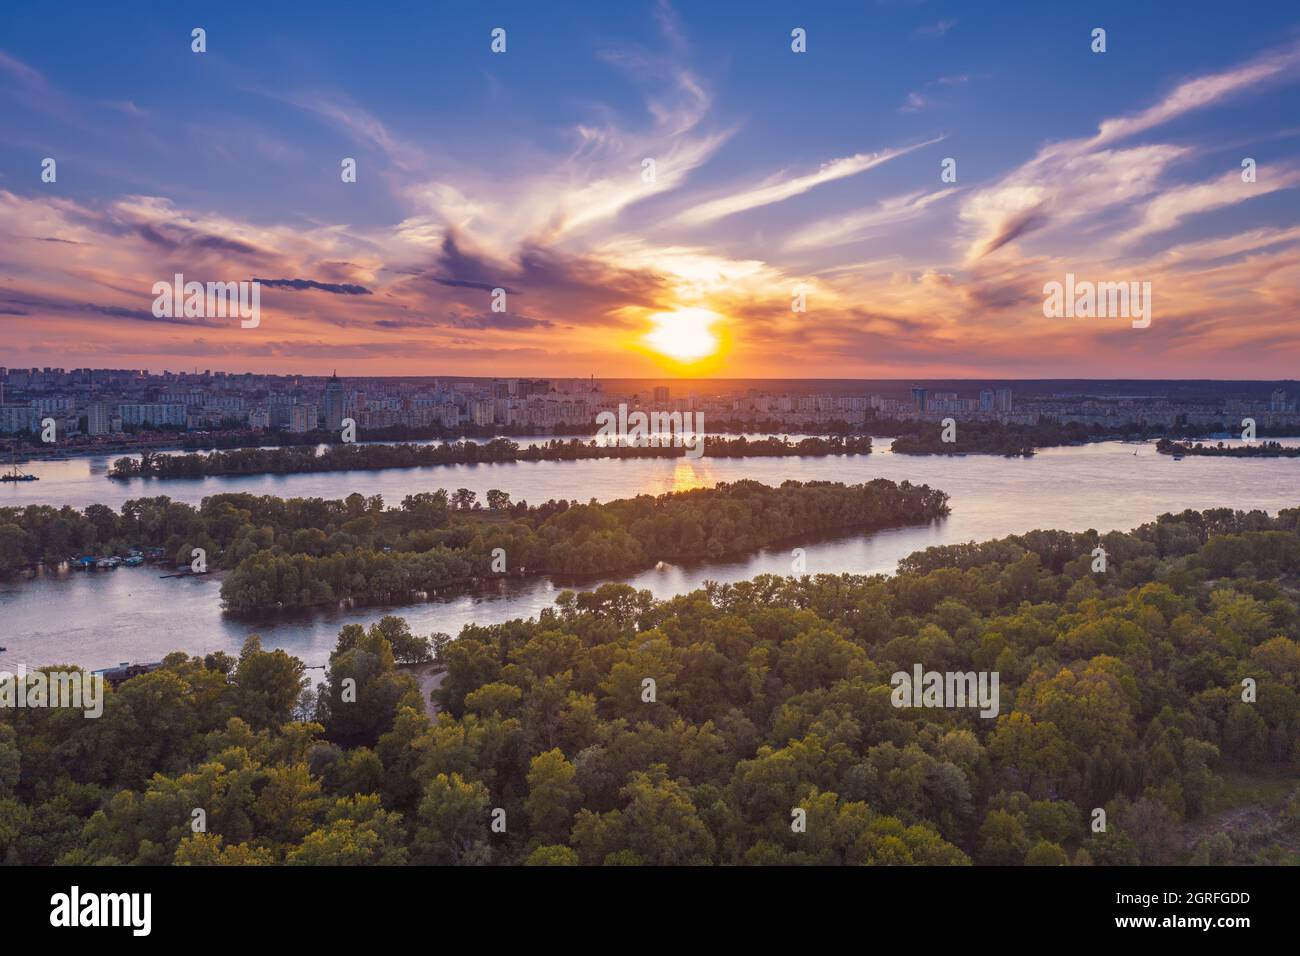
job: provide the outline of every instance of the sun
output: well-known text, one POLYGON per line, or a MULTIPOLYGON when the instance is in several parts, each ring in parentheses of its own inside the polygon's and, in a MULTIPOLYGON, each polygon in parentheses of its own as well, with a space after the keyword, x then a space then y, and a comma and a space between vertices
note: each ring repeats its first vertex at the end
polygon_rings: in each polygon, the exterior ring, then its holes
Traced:
POLYGON ((655 327, 642 338, 645 345, 664 356, 683 363, 693 363, 716 354, 720 344, 718 337, 709 328, 722 317, 718 314, 703 308, 682 308, 671 312, 656 313, 648 317, 655 327))

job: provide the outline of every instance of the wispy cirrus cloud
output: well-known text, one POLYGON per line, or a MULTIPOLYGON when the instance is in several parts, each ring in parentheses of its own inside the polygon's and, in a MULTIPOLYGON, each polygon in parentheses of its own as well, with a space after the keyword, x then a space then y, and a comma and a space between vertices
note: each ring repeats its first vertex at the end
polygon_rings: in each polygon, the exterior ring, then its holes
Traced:
POLYGON ((935 103, 934 97, 930 91, 940 87, 949 87, 964 86, 970 83, 975 77, 971 74, 953 74, 941 76, 934 80, 927 82, 921 89, 909 92, 903 103, 899 108, 899 113, 917 113, 929 108, 935 103))
POLYGON ((516 256, 523 247, 598 242, 627 210, 639 203, 673 194, 685 186, 690 174, 709 161, 734 133, 734 126, 710 128, 707 122, 712 99, 708 85, 687 63, 689 45, 678 16, 668 4, 660 2, 651 13, 668 49, 656 49, 644 44, 601 44, 595 58, 637 86, 642 92, 643 118, 618 117, 603 108, 565 130, 566 150, 531 151, 516 175, 506 176, 467 166, 404 186, 402 196, 414 209, 397 230, 405 243, 428 250, 438 249, 449 229, 460 246, 473 246, 504 262, 516 256))
POLYGON ((916 31, 916 35, 924 37, 937 38, 942 37, 954 28, 959 22, 957 18, 942 18, 935 22, 918 27, 916 31))
POLYGON ((1156 144, 1122 149, 1061 154, 1049 162, 1037 157, 994 185, 975 189, 964 201, 959 214, 967 237, 967 262, 992 254, 1025 236, 1052 227, 1064 227, 1118 206, 1128 205, 1154 192, 1163 173, 1171 164, 1188 154, 1188 148, 1156 144))
POLYGON ((258 90, 263 94, 279 100, 315 116, 343 132, 359 144, 376 148, 399 170, 410 171, 422 168, 428 162, 425 152, 419 147, 393 132, 380 120, 370 112, 341 94, 326 95, 316 94, 284 94, 274 91, 258 90))
POLYGON ((48 88, 48 84, 43 74, 16 57, 0 49, 0 72, 7 74, 24 86, 32 90, 44 90, 48 88))
POLYGON ((920 112, 930 105, 930 100, 924 93, 917 91, 911 91, 907 96, 903 104, 899 108, 899 112, 908 113, 920 112))
POLYGON ((1127 245, 1153 235, 1171 230, 1190 217, 1261 197, 1283 189, 1293 188, 1300 184, 1300 167, 1285 167, 1267 169, 1267 175, 1253 182, 1244 182, 1240 170, 1232 169, 1211 180, 1172 187, 1151 198, 1142 209, 1139 222, 1115 238, 1118 244, 1127 245))
POLYGON ((924 147, 942 141, 942 136, 909 146, 886 149, 870 153, 860 153, 828 161, 812 172, 791 176, 784 173, 692 207, 678 214, 674 221, 678 224, 690 226, 704 224, 742 212, 781 202, 807 192, 821 185, 863 173, 924 147))
MULTIPOLYGON (((1300 45, 1293 45, 1219 72, 1183 81, 1153 105, 1125 116, 1102 120, 1093 136, 1050 143, 1039 150, 1035 157, 992 185, 972 192, 962 208, 962 219, 966 227, 968 261, 990 254, 1031 233, 1121 206, 1127 206, 1155 192, 1165 170, 1190 152, 1189 147, 1158 144, 1118 148, 1121 141, 1151 130, 1195 110, 1207 108, 1246 91, 1294 74, 1300 65, 1300 45)), ((1182 194, 1154 215, 1167 217, 1177 203, 1207 202, 1205 192, 1182 194)))
POLYGON ((1092 149, 1155 128, 1189 112, 1215 105, 1244 91, 1287 78, 1294 80, 1300 67, 1300 44, 1293 44, 1284 48, 1272 51, 1232 68, 1184 81, 1150 107, 1128 115, 1102 121, 1095 136, 1084 140, 1061 144, 1058 148, 1066 151, 1092 149))
POLYGON ((1170 265, 1184 265, 1201 263, 1228 258, 1277 247, 1288 247, 1300 243, 1300 226, 1286 228, 1259 228, 1224 236, 1176 244, 1164 250, 1160 255, 1161 262, 1170 265))
POLYGON ((919 190, 884 199, 870 208, 838 216, 821 219, 799 229, 786 240, 785 248, 791 251, 821 249, 861 240, 870 236, 882 228, 921 218, 931 205, 959 192, 954 188, 929 191, 919 190))

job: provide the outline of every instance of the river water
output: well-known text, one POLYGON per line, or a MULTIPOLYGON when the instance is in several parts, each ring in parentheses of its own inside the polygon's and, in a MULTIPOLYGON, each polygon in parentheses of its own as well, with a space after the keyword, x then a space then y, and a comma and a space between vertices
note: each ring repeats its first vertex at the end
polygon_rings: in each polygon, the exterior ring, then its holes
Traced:
MULTIPOLYGON (((42 481, 0 487, 0 506, 36 502, 81 507, 97 502, 118 506, 129 498, 160 494, 191 503, 222 491, 338 498, 357 492, 396 504, 407 494, 440 488, 499 489, 536 504, 551 498, 604 500, 677 491, 746 478, 774 485, 788 479, 863 482, 878 477, 929 484, 950 494, 951 516, 931 524, 805 545, 807 573, 892 573, 901 557, 928 546, 1000 537, 1037 528, 1127 530, 1166 512, 1217 507, 1267 510, 1300 506, 1300 459, 1187 459, 1176 462, 1149 445, 1114 442, 1041 450, 1032 459, 895 455, 888 451, 889 439, 878 439, 872 455, 801 458, 599 460, 452 466, 379 471, 189 480, 113 482, 106 479, 109 457, 36 462, 22 466, 42 481)), ((500 582, 480 592, 398 608, 333 609, 254 623, 233 619, 220 610, 218 578, 160 579, 156 567, 96 572, 53 572, 0 583, 0 669, 68 662, 96 668, 124 661, 153 661, 173 650, 237 652, 248 633, 259 633, 267 647, 282 647, 314 666, 325 663, 343 623, 369 623, 388 611, 405 616, 417 633, 457 633, 466 622, 486 624, 535 615, 552 602, 560 586, 545 578, 500 582)), ((664 597, 687 592, 710 580, 729 583, 764 573, 791 574, 790 550, 777 548, 733 561, 662 567, 615 579, 664 597)))

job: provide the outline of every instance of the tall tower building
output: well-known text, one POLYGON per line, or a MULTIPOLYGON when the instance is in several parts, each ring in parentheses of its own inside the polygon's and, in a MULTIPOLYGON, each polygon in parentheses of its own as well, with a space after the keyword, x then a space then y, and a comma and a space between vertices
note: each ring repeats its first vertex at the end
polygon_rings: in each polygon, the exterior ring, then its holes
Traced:
POLYGON ((344 388, 335 371, 325 386, 323 401, 323 410, 326 430, 336 431, 342 428, 342 421, 345 415, 345 399, 344 388))

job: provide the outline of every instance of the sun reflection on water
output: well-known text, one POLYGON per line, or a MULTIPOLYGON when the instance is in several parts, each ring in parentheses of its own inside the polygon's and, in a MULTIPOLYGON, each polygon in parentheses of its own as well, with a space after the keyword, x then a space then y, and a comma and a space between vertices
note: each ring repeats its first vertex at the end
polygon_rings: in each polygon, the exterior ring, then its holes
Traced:
POLYGON ((679 492, 714 486, 717 482, 709 463, 700 459, 691 459, 683 456, 675 460, 675 466, 666 483, 665 492, 679 492))

